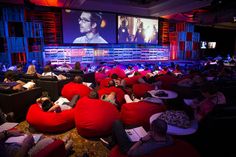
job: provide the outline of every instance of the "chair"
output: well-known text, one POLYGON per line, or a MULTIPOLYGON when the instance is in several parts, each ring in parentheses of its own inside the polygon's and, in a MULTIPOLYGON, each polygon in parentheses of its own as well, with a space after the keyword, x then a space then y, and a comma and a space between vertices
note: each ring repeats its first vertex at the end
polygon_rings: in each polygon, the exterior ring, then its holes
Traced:
POLYGON ((60 95, 61 93, 61 91, 64 85, 70 82, 70 80, 69 79, 65 80, 57 80, 57 78, 53 77, 49 76, 51 77, 43 76, 42 78, 41 76, 37 83, 38 86, 42 88, 42 91, 46 91, 48 92, 51 99, 51 100, 56 101, 60 95))
POLYGON ((1 93, 0 96, 0 107, 5 113, 12 112, 13 112, 17 121, 21 121, 21 120, 25 119, 25 118, 27 111, 31 104, 35 103, 36 99, 40 97, 42 92, 42 89, 39 87, 38 87, 31 89, 17 92, 15 93, 9 94, 5 94, 1 93))

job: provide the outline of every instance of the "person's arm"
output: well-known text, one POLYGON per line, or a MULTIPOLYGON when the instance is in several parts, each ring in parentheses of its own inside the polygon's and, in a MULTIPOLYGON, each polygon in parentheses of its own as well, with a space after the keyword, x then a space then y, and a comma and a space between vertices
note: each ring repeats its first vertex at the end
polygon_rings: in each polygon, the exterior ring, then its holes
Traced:
POLYGON ((21 147, 17 153, 16 153, 15 157, 23 157, 27 156, 27 154, 29 150, 33 145, 34 144, 34 140, 32 135, 28 135, 24 140, 22 145, 21 146, 21 147))
POLYGON ((61 107, 57 104, 55 104, 47 111, 49 112, 53 112, 58 108, 59 108, 61 107))
POLYGON ((0 142, 4 141, 6 137, 6 133, 5 132, 1 132, 0 135, 0 142))
POLYGON ((138 150, 140 146, 144 143, 151 139, 151 136, 149 131, 148 134, 145 136, 141 138, 140 139, 140 140, 135 143, 129 150, 127 153, 128 155, 132 155, 133 153, 137 151, 137 148, 138 150))
POLYGON ((138 83, 148 83, 142 78, 144 77, 142 77, 138 79, 138 83))

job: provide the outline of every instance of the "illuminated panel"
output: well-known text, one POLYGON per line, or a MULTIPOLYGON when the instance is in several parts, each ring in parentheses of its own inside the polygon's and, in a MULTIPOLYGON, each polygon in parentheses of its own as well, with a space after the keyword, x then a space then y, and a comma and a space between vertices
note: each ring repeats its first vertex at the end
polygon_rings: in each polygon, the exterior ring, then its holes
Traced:
POLYGON ((165 60, 169 60, 169 47, 161 46, 151 47, 144 47, 146 46, 140 47, 135 46, 133 47, 124 47, 118 46, 110 47, 106 46, 100 47, 94 47, 68 46, 46 46, 44 50, 44 62, 46 62, 50 60, 53 64, 60 64, 64 63, 73 64, 78 61, 82 63, 87 63, 102 62, 111 62, 115 61, 119 62, 130 61, 146 61, 165 60))

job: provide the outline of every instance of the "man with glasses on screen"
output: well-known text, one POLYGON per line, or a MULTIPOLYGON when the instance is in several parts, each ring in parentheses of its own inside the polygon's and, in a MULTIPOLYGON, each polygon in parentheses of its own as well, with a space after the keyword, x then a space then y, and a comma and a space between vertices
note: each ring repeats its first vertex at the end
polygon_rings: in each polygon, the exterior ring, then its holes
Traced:
POLYGON ((86 35, 77 38, 72 42, 75 43, 107 43, 107 41, 101 37, 99 33, 99 29, 101 28, 102 18, 102 13, 90 12, 82 12, 79 19, 78 20, 80 27, 80 32, 86 35))

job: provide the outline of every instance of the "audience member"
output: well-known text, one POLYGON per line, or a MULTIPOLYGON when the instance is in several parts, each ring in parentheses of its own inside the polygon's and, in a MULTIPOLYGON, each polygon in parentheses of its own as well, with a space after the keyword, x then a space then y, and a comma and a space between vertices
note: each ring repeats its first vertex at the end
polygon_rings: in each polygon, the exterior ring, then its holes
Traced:
POLYGON ((80 62, 76 62, 74 66, 74 70, 73 68, 74 72, 75 72, 79 74, 84 74, 84 70, 83 72, 80 62))
POLYGON ((57 67, 56 70, 57 70, 61 72, 67 72, 73 69, 72 68, 69 64, 65 63, 63 63, 63 64, 57 67))
POLYGON ((67 78, 65 76, 61 74, 57 75, 54 73, 52 71, 51 67, 48 65, 47 64, 44 68, 44 73, 43 71, 42 76, 52 76, 53 78, 53 76, 57 78, 59 80, 64 80, 67 78))
POLYGON ((3 82, 8 83, 10 86, 10 84, 12 85, 12 89, 15 90, 23 90, 23 85, 26 83, 22 81, 17 79, 17 74, 13 71, 9 70, 4 74, 4 78, 5 77, 3 82))
POLYGON ((105 94, 103 95, 99 98, 99 95, 97 91, 94 90, 90 92, 88 98, 92 99, 101 99, 101 100, 109 102, 115 105, 116 106, 117 106, 116 99, 116 93, 114 92, 109 93, 111 94, 105 94))
POLYGON ((101 100, 107 101, 115 105, 116 106, 117 106, 116 99, 116 93, 114 92, 109 93, 111 94, 105 94, 101 96, 101 100))
POLYGON ((36 100, 36 102, 40 105, 43 110, 43 111, 48 112, 60 112, 66 110, 72 109, 73 108, 80 97, 79 95, 75 95, 75 97, 74 95, 71 101, 70 101, 65 98, 61 97, 55 102, 53 102, 47 97, 42 97, 36 100))
POLYGON ((15 121, 14 117, 14 113, 12 112, 10 112, 6 114, 1 110, 1 107, 0 110, 0 125, 1 125, 6 122, 14 122, 15 121))
POLYGON ((148 154, 158 149, 169 146, 173 144, 173 138, 168 135, 167 134, 167 124, 166 122, 162 120, 157 118, 151 123, 150 130, 146 136, 142 137, 139 141, 134 143, 130 141, 130 140, 126 133, 123 125, 121 121, 118 120, 114 122, 113 127, 113 131, 115 140, 119 146, 121 152, 125 154, 127 154, 131 156, 139 156, 143 155, 148 154))
MULTIPOLYGON (((119 86, 121 85, 121 80, 117 74, 113 73, 111 76, 111 78, 114 82, 114 86, 118 87, 119 86)), ((112 83, 109 85, 112 86, 112 83)))
MULTIPOLYGON (((50 144, 57 140, 57 139, 41 136, 40 140, 35 144, 34 143, 34 139, 32 135, 33 134, 26 134, 17 130, 6 130, 0 133, 0 156, 3 157, 20 157, 31 156, 35 155, 40 151, 45 148, 50 144), (14 142, 10 143, 6 142, 9 138, 19 137, 18 138, 23 140, 21 141, 18 140, 18 143, 14 142)), ((72 148, 73 142, 70 138, 66 136, 62 141, 64 142, 65 146, 65 150, 69 152, 72 148)))
POLYGON ((143 83, 152 84, 156 82, 155 76, 151 73, 147 73, 146 75, 141 78, 138 79, 139 84, 140 83, 143 83))
POLYGON ((202 85, 201 92, 204 97, 205 98, 201 101, 200 102, 194 101, 194 104, 192 106, 195 111, 195 118, 200 121, 203 118, 211 111, 212 111, 215 106, 220 105, 225 105, 226 103, 226 99, 223 93, 217 90, 216 86, 212 84, 208 84, 203 86, 202 85))
POLYGON ((37 72, 35 66, 36 65, 31 64, 30 66, 29 64, 26 74, 38 77, 42 76, 38 73, 37 72))

